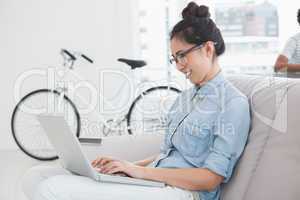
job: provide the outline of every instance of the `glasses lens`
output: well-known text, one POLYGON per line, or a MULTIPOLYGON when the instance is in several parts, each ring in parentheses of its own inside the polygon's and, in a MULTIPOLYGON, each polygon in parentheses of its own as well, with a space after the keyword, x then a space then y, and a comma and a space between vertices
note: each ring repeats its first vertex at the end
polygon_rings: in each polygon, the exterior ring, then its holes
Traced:
POLYGON ((170 58, 169 60, 170 64, 173 64, 174 62, 174 58, 170 58))
POLYGON ((183 55, 179 56, 178 57, 177 59, 179 64, 184 65, 185 65, 187 61, 185 56, 181 56, 183 55))

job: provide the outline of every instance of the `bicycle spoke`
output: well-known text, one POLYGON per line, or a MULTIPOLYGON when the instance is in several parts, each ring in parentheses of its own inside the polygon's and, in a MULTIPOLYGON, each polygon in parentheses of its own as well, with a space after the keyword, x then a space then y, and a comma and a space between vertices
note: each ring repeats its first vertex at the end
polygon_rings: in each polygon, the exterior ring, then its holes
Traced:
POLYGON ((18 145, 24 152, 32 157, 37 159, 50 160, 56 158, 56 153, 52 145, 49 141, 47 136, 36 117, 40 114, 62 114, 65 116, 65 119, 74 135, 79 134, 79 129, 78 123, 80 123, 80 120, 76 114, 78 112, 71 101, 66 99, 67 98, 60 99, 59 94, 53 92, 48 90, 38 90, 29 94, 19 102, 14 111, 12 123, 12 130, 16 141, 18 145), (57 106, 58 102, 62 102, 62 110, 58 113, 58 109, 57 106), (46 112, 40 112, 42 108, 47 108, 43 110, 46 112))
POLYGON ((167 128, 166 123, 167 119, 167 115, 171 106, 172 106, 178 95, 178 90, 165 87, 158 87, 156 88, 152 88, 143 93, 139 99, 133 104, 130 114, 129 120, 129 132, 135 132, 135 134, 144 133, 164 133, 167 128))

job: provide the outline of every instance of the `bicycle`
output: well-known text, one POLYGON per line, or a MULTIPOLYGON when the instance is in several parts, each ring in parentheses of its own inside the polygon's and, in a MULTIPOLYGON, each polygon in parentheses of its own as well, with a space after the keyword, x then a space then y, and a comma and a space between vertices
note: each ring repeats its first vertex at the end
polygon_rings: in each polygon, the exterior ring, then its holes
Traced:
MULTIPOLYGON (((126 131, 130 134, 144 133, 151 132, 156 132, 161 131, 165 129, 166 123, 166 114, 169 108, 174 100, 181 91, 175 87, 168 85, 159 85, 157 86, 153 86, 145 90, 138 95, 131 104, 126 115, 119 117, 108 119, 104 125, 103 130, 103 135, 108 135, 114 132, 118 132, 118 135, 120 135, 126 131), (149 107, 152 102, 156 102, 157 106, 167 109, 163 110, 163 111, 158 108, 151 108, 151 110, 158 111, 160 110, 162 112, 157 113, 155 117, 152 115, 156 113, 151 112, 150 113, 141 108, 142 106, 144 107, 148 106, 149 107), (126 122, 126 125, 121 126, 126 122), (157 96, 159 100, 157 101, 157 96)), ((132 60, 121 58, 117 60, 126 64, 130 66, 132 70, 146 66, 146 62, 142 60, 132 60)), ((122 90, 122 87, 118 90, 122 90)))
MULTIPOLYGON (((35 90, 23 96, 14 108, 11 120, 11 130, 15 141, 17 145, 24 153, 32 158, 42 161, 48 161, 58 159, 55 151, 49 142, 46 135, 39 124, 35 117, 38 114, 43 114, 48 113, 53 114, 62 113, 69 125, 74 135, 76 135, 80 140, 81 122, 80 113, 71 99, 67 96, 68 88, 55 84, 55 87, 51 89, 47 88, 35 90), (32 105, 38 105, 38 109, 32 107, 32 105), (30 105, 29 110, 28 109, 27 105, 30 105)), ((114 131, 122 122, 126 122, 126 129, 129 134, 136 134, 136 132, 142 132, 153 131, 165 128, 166 122, 166 116, 159 112, 153 119, 153 115, 145 117, 145 113, 139 109, 141 105, 145 106, 146 100, 153 100, 153 97, 159 98, 159 104, 165 104, 169 99, 168 105, 172 105, 172 102, 181 90, 174 87, 169 86, 158 86, 150 88, 143 92, 135 98, 130 107, 127 114, 121 118, 115 119, 104 120, 103 133, 107 135, 114 131), (163 92, 164 94, 163 98, 160 97, 163 92), (148 128, 152 126, 152 131, 148 128)), ((64 78, 73 68, 75 61, 81 58, 93 64, 93 60, 87 56, 79 52, 73 52, 63 49, 60 52, 64 60, 63 66, 65 75, 58 81, 62 81, 64 78)), ((146 66, 146 62, 142 60, 134 60, 121 58, 117 60, 128 65, 129 65, 132 70, 146 66)))

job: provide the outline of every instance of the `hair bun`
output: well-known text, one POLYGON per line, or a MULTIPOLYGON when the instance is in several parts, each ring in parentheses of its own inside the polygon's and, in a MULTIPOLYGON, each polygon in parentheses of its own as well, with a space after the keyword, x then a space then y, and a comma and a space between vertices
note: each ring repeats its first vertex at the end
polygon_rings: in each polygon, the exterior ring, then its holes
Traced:
POLYGON ((209 8, 208 7, 203 5, 199 6, 194 2, 191 2, 187 5, 188 6, 183 9, 182 14, 183 19, 192 18, 194 17, 199 18, 210 18, 209 8))

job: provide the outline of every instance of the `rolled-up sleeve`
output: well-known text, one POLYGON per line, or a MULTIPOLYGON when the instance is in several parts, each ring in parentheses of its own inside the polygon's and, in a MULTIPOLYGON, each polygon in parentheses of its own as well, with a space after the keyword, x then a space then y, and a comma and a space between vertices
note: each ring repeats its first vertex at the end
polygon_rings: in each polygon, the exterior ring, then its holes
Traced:
POLYGON ((249 105, 247 99, 242 97, 237 97, 232 99, 227 103, 221 109, 220 113, 217 118, 214 125, 213 134, 214 139, 210 147, 208 155, 204 162, 203 168, 206 168, 215 173, 224 177, 224 181, 222 182, 227 182, 230 178, 235 164, 242 153, 246 144, 250 126, 250 116, 249 105))

